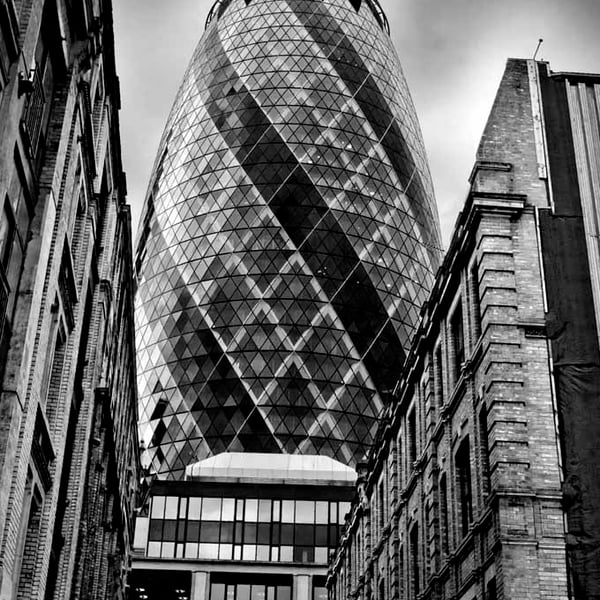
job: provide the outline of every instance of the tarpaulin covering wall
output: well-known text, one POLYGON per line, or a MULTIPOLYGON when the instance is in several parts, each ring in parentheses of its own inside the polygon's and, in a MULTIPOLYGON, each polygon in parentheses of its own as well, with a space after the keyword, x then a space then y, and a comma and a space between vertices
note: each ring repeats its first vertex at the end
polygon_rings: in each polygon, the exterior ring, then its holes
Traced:
POLYGON ((540 211, 540 222, 543 259, 548 300, 547 329, 551 341, 565 479, 563 490, 563 499, 568 525, 567 549, 574 597, 578 600, 600 599, 600 357, 585 234, 576 174, 575 162, 564 81, 549 78, 542 69, 541 80, 554 205, 554 210, 540 211))

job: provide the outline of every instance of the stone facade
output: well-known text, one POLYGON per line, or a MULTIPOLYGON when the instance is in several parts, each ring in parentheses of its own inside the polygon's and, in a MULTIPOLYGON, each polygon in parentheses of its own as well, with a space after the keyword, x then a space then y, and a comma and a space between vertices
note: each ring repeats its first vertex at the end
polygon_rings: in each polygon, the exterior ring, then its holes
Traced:
POLYGON ((596 279, 590 229, 593 213, 581 206, 598 192, 592 184, 600 169, 593 142, 600 132, 588 106, 574 97, 588 98, 599 80, 592 76, 551 73, 546 64, 523 60, 509 61, 479 147, 468 199, 457 223, 450 247, 427 304, 392 405, 388 408, 375 446, 359 478, 357 499, 348 517, 344 538, 329 569, 330 598, 466 599, 598 599, 597 466, 594 457, 600 426, 596 410, 598 390, 598 352, 593 283, 596 279))
POLYGON ((0 5, 0 321, 0 599, 29 598, 115 598, 124 596, 138 467, 133 319, 133 291, 130 217, 121 162, 118 113, 120 98, 115 68, 111 5, 109 1, 1 0, 0 5))

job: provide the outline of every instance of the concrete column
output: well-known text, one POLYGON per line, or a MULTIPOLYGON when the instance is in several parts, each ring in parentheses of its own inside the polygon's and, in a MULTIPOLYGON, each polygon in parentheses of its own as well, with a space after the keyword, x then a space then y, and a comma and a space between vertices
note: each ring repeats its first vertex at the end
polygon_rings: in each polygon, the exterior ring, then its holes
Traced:
POLYGON ((209 583, 208 573, 206 572, 197 571, 192 573, 191 591, 191 595, 190 600, 209 600, 209 589, 208 585, 209 583))
POLYGON ((311 590, 310 588, 311 580, 310 576, 306 575, 297 575, 294 577, 293 594, 293 600, 311 600, 311 590))

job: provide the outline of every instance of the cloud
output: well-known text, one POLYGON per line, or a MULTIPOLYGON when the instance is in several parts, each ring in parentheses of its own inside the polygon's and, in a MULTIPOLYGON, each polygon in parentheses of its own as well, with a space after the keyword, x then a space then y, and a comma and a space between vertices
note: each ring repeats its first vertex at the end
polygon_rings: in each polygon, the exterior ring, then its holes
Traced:
MULTIPOLYGON (((539 56, 550 60, 553 70, 600 72, 600 3, 596 0, 502 0, 379 0, 390 21, 393 38, 406 74, 421 123, 440 210, 444 239, 448 241, 457 213, 463 204, 477 146, 508 56, 531 57, 541 36, 545 40, 539 56)), ((123 98, 121 119, 124 163, 128 176, 129 198, 136 227, 156 150, 168 112, 194 47, 204 28, 204 20, 213 2, 208 0, 127 0, 114 5, 118 65, 123 98)))

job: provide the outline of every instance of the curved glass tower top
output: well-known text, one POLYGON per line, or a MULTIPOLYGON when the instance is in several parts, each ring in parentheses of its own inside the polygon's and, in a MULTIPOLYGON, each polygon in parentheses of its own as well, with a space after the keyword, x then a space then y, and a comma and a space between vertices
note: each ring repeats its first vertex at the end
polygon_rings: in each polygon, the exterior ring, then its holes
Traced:
MULTIPOLYGON (((388 34, 390 33, 388 20, 378 1, 379 0, 364 0, 365 4, 372 12, 379 24, 388 34)), ((217 0, 214 4, 209 12, 206 22, 206 28, 216 19, 217 19, 222 15, 233 0, 217 0)), ((359 11, 363 0, 349 0, 350 3, 357 12, 359 11)), ((253 0, 248 0, 247 4, 248 4, 253 0)))
POLYGON ((221 451, 323 454, 353 466, 368 450, 385 400, 399 376, 404 355, 432 282, 439 256, 439 226, 425 154, 413 105, 379 6, 372 0, 223 0, 217 4, 192 59, 166 125, 148 193, 138 249, 137 309, 141 435, 158 474, 181 477, 186 466, 221 451))

